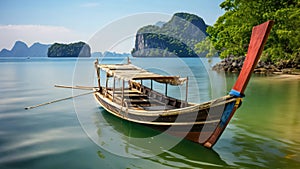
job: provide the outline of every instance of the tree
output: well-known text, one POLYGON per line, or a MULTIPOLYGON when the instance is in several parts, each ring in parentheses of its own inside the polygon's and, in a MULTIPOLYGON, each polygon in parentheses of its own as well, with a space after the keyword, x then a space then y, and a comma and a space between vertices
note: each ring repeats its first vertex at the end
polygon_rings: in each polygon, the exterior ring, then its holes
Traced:
POLYGON ((224 15, 218 18, 218 19, 214 25, 207 28, 207 32, 210 36, 205 40, 211 42, 201 42, 195 45, 196 51, 201 53, 205 49, 209 49, 214 48, 220 52, 220 57, 223 58, 232 55, 238 56, 246 54, 250 39, 252 27, 268 20, 274 20, 275 22, 264 50, 263 55, 263 59, 270 60, 275 62, 280 60, 299 59, 300 53, 300 42, 299 44, 300 35, 299 31, 300 25, 300 0, 258 0, 254 1, 244 0, 226 0, 220 4, 220 7, 226 11, 224 15), (208 47, 203 47, 208 44, 212 45, 208 47))

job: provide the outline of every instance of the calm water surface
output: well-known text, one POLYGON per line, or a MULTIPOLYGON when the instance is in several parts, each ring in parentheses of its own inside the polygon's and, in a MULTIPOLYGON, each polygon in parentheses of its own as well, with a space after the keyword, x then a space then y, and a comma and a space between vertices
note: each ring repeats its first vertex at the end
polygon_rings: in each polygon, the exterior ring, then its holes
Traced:
MULTIPOLYGON (((255 75, 254 74, 246 91, 246 95, 242 106, 237 112, 222 136, 214 148, 210 150, 191 142, 183 140, 171 148, 166 148, 168 143, 172 143, 176 138, 163 134, 157 144, 153 138, 160 133, 149 128, 123 121, 110 115, 95 102, 92 94, 28 110, 23 109, 25 107, 90 91, 83 91, 53 88, 54 84, 94 86, 93 59, 80 60, 72 59, 32 59, 28 60, 0 59, 0 168, 28 168, 32 169, 49 168, 201 168, 300 168, 300 112, 299 108, 300 80, 283 80, 255 75), (135 144, 132 138, 148 138, 143 145, 135 144), (155 149, 159 149, 161 153, 156 156, 155 149)), ((132 62, 150 70, 166 74, 177 74, 190 77, 189 94, 189 101, 202 102, 221 96, 227 93, 237 78, 237 74, 223 74, 210 71, 208 67, 219 60, 214 59, 210 62, 203 58, 206 68, 196 59, 191 58, 178 61, 174 59, 133 59, 132 62)), ((182 99, 185 95, 183 88, 169 87, 169 95, 182 99)), ((103 63, 120 63, 124 58, 102 60, 103 63)), ((163 91, 163 86, 157 85, 157 90, 163 91)))

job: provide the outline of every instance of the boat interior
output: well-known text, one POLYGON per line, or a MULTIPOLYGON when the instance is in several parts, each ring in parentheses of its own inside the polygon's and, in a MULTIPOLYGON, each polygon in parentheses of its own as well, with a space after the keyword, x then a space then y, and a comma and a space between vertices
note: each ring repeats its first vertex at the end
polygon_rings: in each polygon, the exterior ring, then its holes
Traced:
POLYGON ((167 96, 163 94, 153 90, 151 88, 144 86, 139 83, 135 81, 129 81, 129 87, 122 90, 118 89, 108 88, 105 90, 103 94, 107 96, 112 102, 116 102, 118 104, 122 104, 122 99, 124 105, 131 109, 150 111, 167 110, 182 108, 185 107, 189 105, 187 102, 167 96))

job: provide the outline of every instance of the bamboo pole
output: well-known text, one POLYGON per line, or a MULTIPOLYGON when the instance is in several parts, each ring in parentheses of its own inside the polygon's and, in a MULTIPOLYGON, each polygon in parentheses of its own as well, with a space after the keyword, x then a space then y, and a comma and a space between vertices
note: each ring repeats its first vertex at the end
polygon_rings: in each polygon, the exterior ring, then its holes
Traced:
POLYGON ((165 83, 165 96, 167 96, 168 90, 168 85, 169 84, 165 83))
POLYGON ((130 64, 131 62, 128 56, 127 58, 127 64, 130 64))
POLYGON ((106 79, 106 83, 105 86, 107 90, 108 87, 108 83, 109 77, 107 72, 106 79))
POLYGON ((122 99, 121 103, 122 101, 121 105, 123 108, 124 96, 124 89, 125 81, 126 80, 122 79, 122 97, 121 101, 122 99))
POLYGON ((101 80, 101 76, 100 71, 101 73, 100 68, 97 68, 97 79, 99 90, 101 89, 101 83, 100 78, 101 80))
POLYGON ((77 97, 82 96, 93 93, 95 92, 93 90, 92 92, 84 93, 73 96, 68 97, 55 100, 40 104, 38 104, 33 106, 25 107, 26 110, 36 108, 42 106, 43 106, 54 103, 70 99, 77 97))
POLYGON ((99 90, 101 89, 100 80, 100 68, 98 66, 98 60, 97 58, 95 62, 94 62, 97 75, 97 79, 99 90))
POLYGON ((109 96, 108 95, 108 82, 109 78, 108 73, 106 73, 106 77, 105 88, 105 97, 109 96))
POLYGON ((186 94, 185 101, 187 104, 188 96, 188 80, 189 80, 187 76, 186 78, 186 91, 185 95, 186 94))
POLYGON ((61 88, 68 88, 73 89, 88 90, 92 90, 98 87, 94 87, 82 86, 73 86, 59 85, 54 85, 54 87, 61 88))
POLYGON ((113 78, 113 89, 112 93, 113 91, 112 96, 112 102, 114 102, 115 88, 115 75, 113 78))

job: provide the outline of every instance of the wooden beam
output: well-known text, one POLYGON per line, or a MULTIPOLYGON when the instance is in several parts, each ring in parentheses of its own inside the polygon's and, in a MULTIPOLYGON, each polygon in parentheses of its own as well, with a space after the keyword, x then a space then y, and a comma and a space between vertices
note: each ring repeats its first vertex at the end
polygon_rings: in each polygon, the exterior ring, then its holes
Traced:
POLYGON ((124 98, 124 91, 125 81, 126 80, 122 79, 122 94, 121 105, 123 108, 124 98))
POLYGON ((186 93, 185 102, 187 102, 188 98, 188 77, 186 77, 186 93))
POLYGON ((113 82, 113 89, 112 98, 112 102, 114 102, 114 98, 115 90, 115 77, 114 75, 113 82))
POLYGON ((101 89, 100 80, 100 68, 98 66, 98 59, 96 59, 94 63, 95 65, 94 64, 96 71, 97 76, 97 80, 99 91, 101 89))
POLYGON ((61 88, 75 89, 86 90, 92 90, 98 87, 81 86, 72 86, 58 85, 54 85, 54 87, 61 88))
POLYGON ((105 86, 107 90, 108 87, 108 83, 109 77, 110 76, 106 75, 106 81, 105 86))
POLYGON ((272 21, 268 21, 264 23, 257 26, 253 27, 247 54, 241 71, 237 80, 230 93, 231 94, 241 97, 243 96, 245 89, 248 83, 252 73, 258 62, 260 58, 264 46, 266 42, 272 26, 274 22, 272 21))
POLYGON ((76 95, 68 97, 55 100, 40 104, 32 106, 26 107, 25 108, 26 110, 35 108, 43 106, 54 103, 70 99, 75 98, 81 96, 83 96, 89 94, 94 93, 94 91, 90 91, 92 92, 83 93, 76 95))
POLYGON ((168 90, 168 85, 169 84, 165 83, 165 96, 167 96, 168 90))

